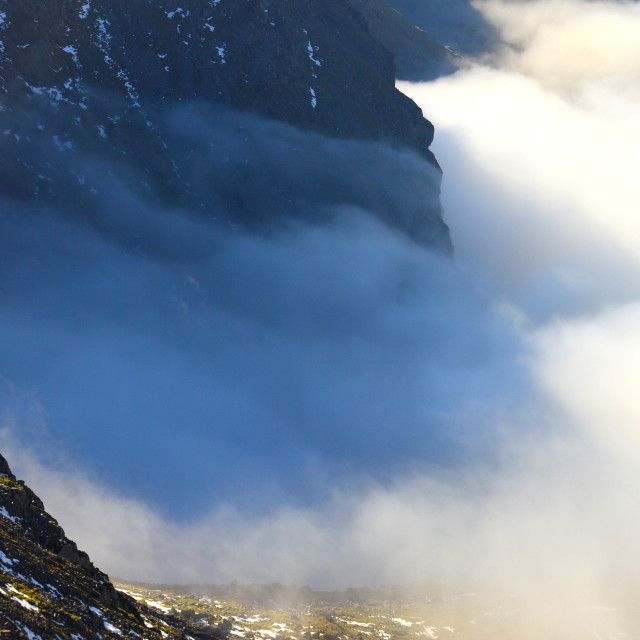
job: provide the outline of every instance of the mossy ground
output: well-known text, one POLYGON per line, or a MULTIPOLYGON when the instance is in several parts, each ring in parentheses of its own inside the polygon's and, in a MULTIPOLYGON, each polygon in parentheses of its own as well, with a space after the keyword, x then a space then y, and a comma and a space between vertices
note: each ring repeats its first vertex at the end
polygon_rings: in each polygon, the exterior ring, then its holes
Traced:
POLYGON ((158 587, 116 583, 117 587, 147 605, 163 611, 171 611, 181 616, 194 617, 203 625, 213 625, 226 630, 231 638, 244 638, 250 640, 373 640, 378 638, 406 640, 430 638, 484 638, 483 634, 475 633, 478 626, 477 616, 460 600, 436 603, 422 599, 410 601, 371 599, 365 602, 350 600, 346 593, 342 602, 334 594, 324 603, 321 597, 313 598, 313 602, 288 604, 279 598, 270 605, 246 598, 231 597, 210 597, 204 594, 208 588, 179 588, 166 586, 158 587))
POLYGON ((70 543, 55 521, 42 508, 42 504, 28 488, 10 476, 0 474, 0 637, 15 640, 113 640, 125 638, 148 640, 186 640, 190 638, 188 626, 180 621, 166 620, 160 611, 136 605, 133 600, 115 591, 105 575, 97 570, 89 563, 73 562, 77 554, 68 559, 51 549, 68 548, 70 543), (49 549, 43 542, 52 542, 49 549))
POLYGON ((264 596, 273 592, 273 588, 195 587, 136 585, 120 583, 116 586, 150 607, 192 620, 203 628, 212 626, 232 640, 455 640, 569 640, 575 638, 585 639, 629 640, 633 637, 622 628, 613 612, 592 616, 594 607, 584 607, 575 611, 565 620, 562 615, 563 608, 554 603, 537 602, 534 608, 522 598, 509 594, 482 596, 472 593, 452 592, 445 597, 430 589, 431 596, 422 593, 402 594, 392 590, 367 591, 365 596, 357 590, 340 593, 320 594, 301 590, 309 596, 306 603, 300 598, 288 603, 277 595, 270 603, 264 596))

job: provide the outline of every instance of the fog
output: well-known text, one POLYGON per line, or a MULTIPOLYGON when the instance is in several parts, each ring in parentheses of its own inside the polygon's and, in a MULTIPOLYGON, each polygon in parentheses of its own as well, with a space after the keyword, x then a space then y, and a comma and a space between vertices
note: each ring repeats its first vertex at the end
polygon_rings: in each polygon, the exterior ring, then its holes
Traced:
MULTIPOLYGON (((331 223, 293 225, 265 238, 207 228, 175 211, 166 235, 186 242, 184 254, 198 259, 175 262, 125 251, 86 230, 66 229, 60 237, 65 253, 48 236, 33 262, 45 275, 17 288, 0 322, 25 336, 2 354, 14 367, 3 383, 7 397, 2 444, 10 462, 99 566, 122 577, 180 582, 284 582, 330 588, 435 580, 451 587, 520 595, 527 604, 512 630, 513 638, 567 637, 592 632, 601 605, 613 609, 610 632, 638 633, 632 605, 640 580, 635 564, 640 536, 639 432, 640 280, 635 167, 640 140, 637 47, 640 17, 637 3, 565 2, 489 2, 473 5, 499 33, 504 46, 447 78, 423 85, 401 85, 436 125, 435 153, 444 170, 443 205, 455 246, 454 263, 430 254, 374 219, 363 202, 358 208, 332 203, 331 223), (51 295, 47 275, 64 284, 51 295)), ((34 246, 41 229, 21 220, 6 224, 15 247, 34 246)), ((26 263, 8 258, 3 264, 18 282, 26 263)), ((394 182, 393 197, 402 203, 408 184, 394 182)))
POLYGON ((27 215, 4 220, 6 305, 0 314, 3 331, 13 338, 1 346, 6 375, 2 390, 10 416, 19 415, 19 428, 47 460, 61 451, 121 489, 151 501, 168 514, 191 517, 227 501, 255 514, 283 501, 303 503, 329 497, 334 489, 349 478, 382 480, 411 465, 457 465, 491 446, 490 415, 521 396, 516 380, 523 374, 511 355, 517 347, 508 317, 486 306, 452 265, 391 231, 360 210, 335 211, 339 219, 325 226, 298 225, 265 239, 226 231, 176 212, 158 216, 153 231, 153 253, 137 253, 113 241, 113 228, 107 241, 88 229, 27 215), (484 429, 455 421, 459 408, 485 402, 492 394, 496 399, 477 416, 484 429), (514 388, 515 396, 501 397, 506 388, 514 388))

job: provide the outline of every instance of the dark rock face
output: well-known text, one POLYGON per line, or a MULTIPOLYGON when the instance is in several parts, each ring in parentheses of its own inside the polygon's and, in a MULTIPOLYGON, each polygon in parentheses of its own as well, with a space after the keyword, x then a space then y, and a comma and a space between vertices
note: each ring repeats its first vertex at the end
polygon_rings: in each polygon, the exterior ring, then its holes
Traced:
POLYGON ((56 520, 47 513, 41 500, 21 481, 15 479, 4 457, 0 456, 0 472, 4 477, 0 486, 1 505, 4 510, 4 517, 15 523, 20 522, 22 535, 40 547, 78 567, 90 578, 100 584, 100 600, 104 605, 122 607, 131 612, 136 611, 131 599, 116 591, 109 582, 107 576, 94 567, 86 553, 79 550, 74 542, 68 539, 56 520))
POLYGON ((22 481, 16 480, 4 458, 0 454, 0 636, 17 640, 78 639, 93 640, 123 638, 140 638, 158 640, 169 637, 184 640, 188 638, 212 638, 224 640, 226 634, 215 628, 192 625, 189 621, 166 615, 139 603, 126 594, 116 590, 106 575, 94 567, 86 553, 78 550, 76 544, 67 538, 61 527, 44 509, 42 502, 22 481))
POLYGON ((491 50, 498 41, 498 35, 493 27, 487 22, 479 11, 475 8, 470 0, 387 0, 389 4, 400 12, 415 25, 434 33, 438 33, 439 42, 454 49, 456 53, 463 55, 477 55, 491 50))
MULTIPOLYGON (((213 0, 137 0, 63 0, 56 2, 0 0, 0 192, 11 197, 62 207, 74 218, 89 218, 97 196, 96 176, 109 176, 164 204, 202 210, 212 206, 195 188, 187 167, 176 157, 165 114, 186 103, 222 105, 291 124, 297 128, 337 138, 379 141, 415 152, 437 169, 437 164, 429 149, 435 131, 415 104, 395 88, 395 61, 390 49, 413 52, 398 59, 421 58, 435 70, 446 64, 446 53, 424 34, 406 23, 381 0, 366 3, 355 0, 213 0)), ((427 184, 427 189, 437 199, 438 184, 427 184)), ((449 251, 448 239, 437 248, 449 251)), ((443 236, 422 232, 420 238, 443 236)), ((440 217, 439 207, 429 213, 440 217)))
POLYGON ((360 14, 362 23, 374 38, 394 54, 396 65, 396 75, 400 80, 419 81, 431 80, 457 70, 455 55, 425 31, 407 20, 400 12, 394 9, 384 0, 348 0, 352 7, 360 14))
POLYGON ((10 479, 15 481, 15 476, 13 475, 7 462, 5 458, 0 454, 0 475, 6 476, 10 479))
POLYGON ((370 35, 349 3, 335 0, 264 0, 256 2, 231 2, 227 0, 185 3, 151 0, 135 3, 118 0, 106 3, 105 10, 94 10, 107 16, 111 31, 111 50, 116 64, 124 70, 144 101, 163 102, 194 98, 223 103, 304 128, 342 137, 384 140, 424 152, 432 141, 433 129, 413 102, 394 89, 395 71, 393 55, 370 35))

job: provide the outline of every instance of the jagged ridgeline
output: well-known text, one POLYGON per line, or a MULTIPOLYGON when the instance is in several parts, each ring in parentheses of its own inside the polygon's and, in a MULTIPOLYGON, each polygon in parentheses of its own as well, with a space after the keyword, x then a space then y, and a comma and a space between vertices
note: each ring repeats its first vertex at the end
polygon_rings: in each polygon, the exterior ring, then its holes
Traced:
MULTIPOLYGON (((63 0, 56 2, 0 0, 0 190, 4 196, 56 210, 68 217, 100 227, 107 194, 123 185, 137 197, 167 207, 176 206, 247 226, 272 227, 282 207, 256 212, 243 193, 255 181, 246 166, 252 158, 234 156, 223 141, 242 140, 246 122, 238 118, 230 125, 226 109, 241 110, 255 127, 263 126, 261 137, 292 150, 289 127, 325 138, 361 141, 360 156, 384 165, 389 147, 395 150, 397 162, 418 158, 423 166, 419 211, 401 211, 403 206, 383 201, 369 207, 362 192, 347 185, 337 185, 326 199, 331 203, 370 209, 423 244, 446 251, 450 249, 449 231, 442 221, 439 200, 440 169, 429 149, 434 128, 412 101, 394 88, 397 67, 404 77, 433 77, 451 67, 447 51, 380 0, 63 0), (185 138, 183 125, 191 112, 208 123, 195 138, 192 129, 185 138), (224 187, 211 189, 206 185, 217 184, 224 171, 224 187), (221 169, 216 165, 217 153, 228 164, 221 169), (271 127, 275 120, 285 129, 271 127)), ((289 181, 293 197, 310 179, 297 173, 289 181)), ((306 147, 322 156, 322 142, 309 136, 306 147)), ((323 160, 326 167, 335 164, 331 154, 323 160)), ((307 215, 303 206, 294 215, 307 215)))
POLYGON ((5 458, 0 454, 0 637, 15 640, 89 640, 125 638, 201 640, 205 638, 223 640, 225 631, 212 626, 192 627, 189 622, 148 607, 114 588, 108 577, 94 566, 86 553, 79 551, 75 543, 69 539, 53 517, 46 512, 40 499, 22 482, 13 475, 5 458))

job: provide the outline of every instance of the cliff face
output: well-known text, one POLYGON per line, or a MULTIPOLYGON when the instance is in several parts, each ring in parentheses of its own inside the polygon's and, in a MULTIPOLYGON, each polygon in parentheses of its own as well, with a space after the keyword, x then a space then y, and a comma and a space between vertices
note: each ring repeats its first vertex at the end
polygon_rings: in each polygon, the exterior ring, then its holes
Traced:
MULTIPOLYGON (((424 184, 431 197, 429 216, 440 228, 433 236, 446 250, 450 242, 438 208, 439 169, 429 149, 434 129, 412 101, 395 89, 395 60, 390 48, 411 40, 419 31, 398 29, 398 15, 381 2, 372 4, 349 0, 192 0, 183 3, 176 0, 64 0, 54 3, 0 0, 1 149, 0 191, 9 196, 90 208, 95 185, 78 164, 89 158, 101 167, 96 171, 126 179, 166 203, 202 209, 211 205, 192 189, 192 177, 175 152, 165 115, 178 106, 197 103, 239 109, 330 137, 376 141, 420 154, 434 169, 424 184)), ((423 57, 436 67, 444 60, 441 48, 425 39, 423 57)))
POLYGON ((374 38, 394 54, 396 66, 396 75, 398 79, 412 81, 427 81, 452 72, 457 68, 456 55, 425 31, 411 22, 401 13, 384 0, 348 0, 349 4, 362 16, 362 23, 374 38))
POLYGON ((417 106, 394 88, 395 70, 393 55, 375 40, 363 25, 356 10, 348 2, 319 0, 281 0, 250 2, 209 1, 188 3, 147 1, 135 3, 117 0, 103 10, 111 27, 113 58, 124 69, 144 100, 158 102, 198 98, 252 111, 303 128, 341 137, 375 139, 425 152, 433 137, 433 126, 425 120, 417 106))
MULTIPOLYGON (((31 0, 15 3, 4 0, 2 31, 4 53, 1 65, 5 89, 30 98, 45 94, 51 101, 87 105, 89 88, 114 92, 134 110, 179 101, 198 99, 226 104, 330 135, 383 140, 425 153, 432 140, 433 128, 414 103, 394 88, 395 66, 393 54, 376 40, 380 21, 389 23, 398 15, 379 1, 376 6, 352 0, 262 0, 253 3, 240 0, 192 0, 186 4, 170 0, 143 0, 133 3, 122 0, 68 0, 52 5, 31 0)), ((437 59, 442 53, 433 42, 431 51, 425 48, 425 58, 437 59)))

